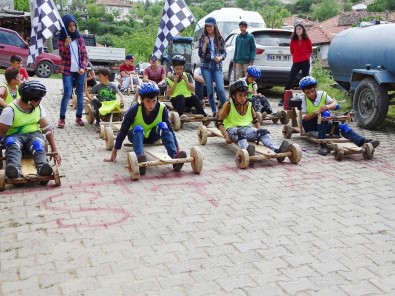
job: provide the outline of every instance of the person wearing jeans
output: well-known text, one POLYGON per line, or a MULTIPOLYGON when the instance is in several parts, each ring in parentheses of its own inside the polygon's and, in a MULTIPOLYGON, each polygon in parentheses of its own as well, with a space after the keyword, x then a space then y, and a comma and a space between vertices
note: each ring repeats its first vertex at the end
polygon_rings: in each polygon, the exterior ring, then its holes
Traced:
POLYGON ((65 124, 66 113, 69 101, 72 94, 73 82, 75 83, 77 99, 76 124, 80 126, 84 126, 84 122, 82 120, 82 114, 84 106, 84 96, 85 75, 88 64, 88 56, 84 40, 77 29, 77 22, 74 16, 70 14, 66 14, 63 18, 64 27, 60 31, 60 35, 58 43, 59 54, 61 58, 61 69, 64 94, 63 95, 60 108, 60 118, 58 124, 58 128, 64 128, 65 124))
MULTIPOLYGON (((315 78, 310 76, 306 76, 299 81, 299 86, 303 91, 301 111, 302 113, 302 124, 303 128, 306 133, 313 131, 317 131, 317 138, 322 140, 326 138, 326 134, 330 132, 333 124, 332 122, 323 120, 319 123, 318 118, 319 115, 324 116, 330 115, 329 110, 335 110, 339 108, 337 102, 333 99, 324 91, 317 91, 317 82, 315 78)), ((340 124, 335 126, 334 134, 340 134, 345 138, 360 147, 366 143, 371 143, 375 149, 380 145, 378 140, 367 139, 354 131, 346 124, 340 124)), ((324 156, 330 152, 330 150, 326 143, 321 143, 317 153, 324 156)))
POLYGON ((213 83, 215 82, 220 104, 219 109, 223 106, 226 101, 226 96, 223 77, 222 66, 222 61, 226 56, 226 51, 224 45, 224 40, 221 35, 216 24, 216 20, 212 17, 208 17, 205 21, 204 33, 199 40, 199 56, 201 60, 200 67, 207 89, 211 109, 215 117, 218 110, 214 99, 214 87, 213 83))
MULTIPOLYGON (((153 82, 149 82, 140 84, 139 93, 141 103, 131 105, 125 115, 113 149, 110 158, 105 160, 108 162, 116 162, 117 152, 122 147, 122 143, 127 136, 129 140, 132 144, 139 163, 148 161, 144 152, 144 144, 153 144, 158 141, 161 140, 168 154, 171 158, 187 158, 186 152, 179 149, 178 143, 170 122, 168 110, 164 104, 158 101, 158 96, 160 92, 159 87, 153 82)), ((173 169, 177 171, 181 170, 183 163, 173 164, 173 169)), ((142 166, 139 168, 141 176, 146 174, 146 167, 142 166)))

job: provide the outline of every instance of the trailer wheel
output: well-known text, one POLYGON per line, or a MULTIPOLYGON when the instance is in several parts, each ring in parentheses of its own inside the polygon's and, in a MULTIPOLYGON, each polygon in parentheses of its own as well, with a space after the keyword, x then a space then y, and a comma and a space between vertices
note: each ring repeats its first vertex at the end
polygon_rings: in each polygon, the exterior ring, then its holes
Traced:
POLYGON ((353 108, 355 112, 355 118, 359 126, 368 129, 373 129, 380 125, 384 120, 386 116, 388 111, 389 101, 388 93, 382 88, 378 84, 373 78, 365 78, 360 82, 355 91, 353 98, 353 108))

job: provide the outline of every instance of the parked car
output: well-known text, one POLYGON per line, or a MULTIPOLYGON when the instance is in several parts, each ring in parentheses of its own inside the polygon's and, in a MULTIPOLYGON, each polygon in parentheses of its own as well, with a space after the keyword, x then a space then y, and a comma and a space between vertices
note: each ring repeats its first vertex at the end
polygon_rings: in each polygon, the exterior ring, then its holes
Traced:
POLYGON ((27 61, 29 54, 29 47, 28 43, 24 41, 20 35, 16 32, 12 30, 0 27, 0 68, 8 68, 10 65, 10 59, 12 55, 18 55, 22 57, 23 61, 23 67, 25 67, 30 77, 31 76, 36 75, 39 77, 46 78, 50 77, 54 73, 59 73, 60 68, 61 58, 57 55, 46 53, 44 52, 37 57, 34 63, 27 65, 27 61))
POLYGON ((170 71, 171 60, 174 55, 181 55, 185 58, 186 62, 184 68, 185 72, 192 74, 192 67, 191 62, 193 37, 173 37, 173 38, 164 51, 161 58, 161 63, 165 68, 166 72, 170 71))
MULTIPOLYGON (((256 56, 253 64, 260 68, 262 72, 262 76, 257 81, 258 87, 262 88, 276 86, 285 86, 286 83, 289 77, 290 70, 292 66, 292 59, 289 47, 292 30, 261 28, 248 28, 248 32, 254 36, 256 45, 256 56)), ((227 55, 223 62, 223 68, 224 80, 231 83, 235 80, 235 70, 233 66, 233 59, 235 48, 236 37, 240 34, 240 30, 236 29, 225 39, 225 44, 227 55)), ((300 74, 294 82, 295 86, 297 86, 302 74, 300 74)))

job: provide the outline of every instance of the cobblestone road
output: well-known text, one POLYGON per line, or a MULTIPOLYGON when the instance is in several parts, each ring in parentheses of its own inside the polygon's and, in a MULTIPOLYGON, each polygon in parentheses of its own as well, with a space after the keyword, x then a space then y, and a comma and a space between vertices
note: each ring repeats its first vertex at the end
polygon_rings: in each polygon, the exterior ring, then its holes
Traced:
MULTIPOLYGON (((291 139, 303 148, 303 160, 296 166, 287 160, 281 165, 274 160, 261 162, 245 170, 238 170, 234 162, 235 150, 219 139, 210 138, 206 146, 200 146, 204 157, 204 166, 201 175, 195 175, 187 164, 180 173, 173 172, 170 166, 150 167, 140 181, 131 181, 125 165, 128 148, 121 149, 116 164, 103 163, 103 159, 110 155, 92 125, 74 126, 74 110, 69 107, 65 130, 55 130, 63 159, 60 173, 65 175, 61 187, 33 185, 16 188, 8 185, 0 195, 0 295, 162 295, 234 295, 238 296, 285 295, 395 295, 395 184, 395 132, 389 128, 373 132, 354 128, 366 136, 379 139, 381 143, 372 160, 364 160, 360 154, 347 157, 339 163, 331 156, 324 157, 317 155, 315 146, 295 136, 291 139)), ((43 101, 53 125, 57 123, 61 93, 61 80, 42 79, 48 88, 48 95, 43 101)), ((182 148, 188 151, 193 145, 199 145, 196 134, 197 124, 186 124, 177 136, 182 148)), ((282 139, 282 124, 265 124, 279 143, 282 139)))

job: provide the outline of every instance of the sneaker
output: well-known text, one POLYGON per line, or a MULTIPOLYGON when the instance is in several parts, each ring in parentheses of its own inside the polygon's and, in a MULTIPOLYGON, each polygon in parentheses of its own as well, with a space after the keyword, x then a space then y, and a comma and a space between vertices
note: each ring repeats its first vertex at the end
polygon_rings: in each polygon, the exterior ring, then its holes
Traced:
POLYGON ((326 145, 324 144, 320 144, 320 148, 318 150, 318 154, 324 156, 328 155, 329 151, 326 145))
POLYGON ((183 113, 180 117, 180 120, 187 120, 188 118, 188 116, 184 114, 183 113))
POLYGON ((248 151, 249 156, 251 156, 255 155, 255 146, 251 144, 249 144, 246 150, 248 151))
POLYGON ((284 101, 283 100, 282 98, 281 100, 278 104, 278 106, 283 106, 284 101))
MULTIPOLYGON (((184 151, 180 151, 172 158, 175 159, 182 158, 186 158, 187 156, 186 152, 184 151)), ((182 168, 184 164, 185 163, 176 163, 178 164, 173 164, 173 170, 178 171, 180 171, 182 168)))
POLYGON ((84 126, 84 123, 82 119, 80 118, 76 118, 75 123, 76 121, 76 124, 80 126, 84 126))
POLYGON ((59 119, 58 124, 58 128, 64 128, 65 124, 65 119, 59 119))
POLYGON ((20 174, 18 170, 13 164, 10 164, 6 166, 5 173, 8 178, 11 179, 19 178, 20 176, 20 174))
POLYGON ((50 164, 48 163, 44 163, 38 170, 38 175, 43 176, 48 176, 52 175, 53 171, 53 170, 50 164))
POLYGON ((364 143, 371 143, 374 148, 377 148, 379 146, 380 142, 378 140, 368 139, 364 141, 366 142, 364 143))
POLYGON ((100 125, 101 124, 97 123, 95 125, 95 130, 96 132, 100 132, 100 125))
POLYGON ((279 150, 279 153, 283 153, 291 151, 290 150, 290 145, 288 141, 287 140, 283 140, 283 141, 278 150, 279 150))
MULTIPOLYGON (((138 157, 138 163, 147 162, 147 158, 146 155, 142 154, 139 156, 138 157)), ((139 166, 139 171, 142 176, 146 174, 146 166, 139 166)))

